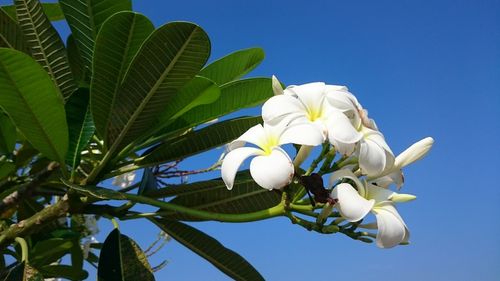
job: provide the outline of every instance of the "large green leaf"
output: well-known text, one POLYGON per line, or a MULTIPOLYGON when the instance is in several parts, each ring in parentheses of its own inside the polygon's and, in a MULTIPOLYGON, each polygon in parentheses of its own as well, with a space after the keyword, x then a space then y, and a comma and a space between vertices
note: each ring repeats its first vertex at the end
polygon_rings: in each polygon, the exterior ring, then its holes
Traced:
POLYGON ((29 50, 27 46, 25 38, 21 28, 15 20, 11 17, 0 7, 0 47, 5 47, 19 50, 24 52, 30 54, 29 50))
POLYGON ((56 264, 51 265, 45 265, 39 269, 42 274, 46 277, 50 277, 54 278, 59 277, 75 281, 83 280, 87 279, 88 275, 87 271, 83 270, 83 269, 68 265, 56 264))
POLYGON ((111 111, 110 120, 105 139, 107 145, 112 144, 110 154, 124 147, 140 137, 152 127, 156 127, 160 119, 160 114, 182 87, 194 77, 205 63, 210 53, 210 43, 207 35, 200 27, 194 24, 185 22, 173 22, 165 25, 154 31, 144 43, 133 60, 115 99, 114 106, 111 111))
POLYGON ((200 76, 196 76, 183 87, 178 94, 175 95, 172 100, 168 103, 166 108, 162 113, 161 118, 161 122, 167 122, 171 119, 174 119, 182 115, 197 106, 210 104, 216 101, 220 95, 220 89, 217 84, 211 80, 200 76))
POLYGON ((67 253, 71 249, 73 245, 72 241, 59 238, 53 238, 44 240, 37 243, 30 253, 30 262, 33 266, 37 267, 41 267, 43 265, 47 265, 57 261, 67 253))
POLYGON ((101 25, 105 22, 107 18, 116 13, 122 11, 131 10, 131 0, 59 0, 60 4, 78 47, 79 52, 83 58, 84 64, 90 71, 92 60, 94 47, 94 43, 101 25))
POLYGON ((223 246, 222 244, 212 237, 192 227, 177 221, 150 219, 150 220, 177 241, 212 264, 221 271, 235 280, 256 281, 264 279, 250 263, 237 253, 223 246))
MULTIPOLYGON (((42 3, 43 10, 44 12, 47 16, 50 21, 59 21, 64 19, 64 15, 60 6, 59 3, 42 3)), ((14 19, 17 19, 16 11, 16 7, 14 5, 10 5, 8 6, 2 6, 1 9, 2 9, 14 19)))
POLYGON ((219 59, 213 62, 201 70, 200 75, 208 78, 220 85, 227 83, 242 77, 261 63, 265 56, 264 51, 260 48, 251 48, 237 51, 219 59))
POLYGON ((136 280, 145 281, 155 280, 150 266, 145 255, 136 243, 131 239, 125 235, 121 234, 118 229, 114 229, 107 237, 103 245, 100 254, 97 276, 99 281, 138 281, 136 280))
POLYGON ((0 161, 0 181, 15 171, 15 165, 11 162, 4 161, 0 161))
POLYGON ((49 74, 55 83, 61 93, 65 98, 69 97, 76 88, 69 64, 64 44, 59 35, 43 11, 41 3, 37 0, 15 0, 17 16, 18 20, 34 59, 40 63, 49 74))
POLYGON ((8 114, 18 129, 34 147, 46 156, 63 164, 68 146, 68 130, 62 98, 54 84, 50 78, 40 65, 27 55, 18 51, 10 49, 0 48, 0 100, 0 105, 8 114))
POLYGON ((14 149, 16 142, 16 135, 17 137, 16 129, 12 123, 12 122, 9 117, 2 112, 0 110, 0 155, 12 153, 14 149))
POLYGON ((158 146, 143 157, 137 159, 135 164, 142 166, 152 166, 178 159, 185 158, 189 156, 203 152, 213 148, 221 146, 232 141, 241 135, 251 127, 258 124, 262 121, 261 117, 244 117, 225 121, 209 126, 199 130, 188 133, 158 146))
POLYGON ((143 170, 143 174, 138 191, 138 195, 142 195, 145 193, 151 192, 152 191, 157 190, 158 186, 158 183, 156 178, 151 169, 147 168, 143 170))
POLYGON ((82 58, 79 51, 75 40, 72 34, 70 34, 67 39, 67 43, 66 45, 68 57, 69 64, 74 77, 75 81, 79 87, 86 87, 86 88, 90 87, 90 72, 85 66, 82 58))
POLYGON ((221 87, 221 93, 219 99, 212 104, 199 106, 187 112, 175 120, 177 121, 160 132, 164 134, 181 129, 193 127, 220 117, 221 116, 237 111, 241 109, 256 106, 262 103, 273 96, 272 85, 271 79, 267 78, 252 78, 231 82, 226 84, 221 87))
MULTIPOLYGON (((170 203, 205 211, 227 214, 242 214, 255 212, 268 209, 277 205, 281 202, 281 193, 278 191, 269 191, 259 186, 250 178, 244 179, 237 179, 232 190, 228 190, 223 181, 218 179, 169 188, 160 189, 150 195, 155 197, 159 195, 165 195, 169 193, 181 193, 168 202, 170 203)), ((197 221, 201 219, 186 215, 172 212, 170 215, 166 215, 166 217, 178 220, 197 221)))
POLYGON ((66 104, 66 109, 69 134, 69 144, 68 153, 66 157, 66 162, 74 169, 79 165, 80 161, 81 151, 85 148, 92 137, 95 129, 90 111, 89 100, 90 98, 88 89, 80 88, 69 99, 66 104))
POLYGON ((92 112, 96 125, 97 132, 103 137, 110 120, 111 110, 116 99, 115 99, 126 72, 133 58, 146 38, 154 31, 154 27, 148 18, 140 14, 132 12, 120 12, 112 16, 103 24, 95 42, 94 56, 93 61, 93 74, 91 84, 91 104, 92 112))

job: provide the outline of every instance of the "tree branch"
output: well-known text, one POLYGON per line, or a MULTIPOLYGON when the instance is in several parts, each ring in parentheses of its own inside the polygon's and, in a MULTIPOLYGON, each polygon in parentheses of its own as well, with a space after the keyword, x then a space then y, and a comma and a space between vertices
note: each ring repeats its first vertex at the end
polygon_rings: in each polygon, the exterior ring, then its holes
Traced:
POLYGON ((59 168, 59 164, 56 162, 51 162, 47 167, 35 175, 31 181, 20 186, 18 190, 15 191, 3 199, 0 203, 0 215, 12 207, 18 204, 23 198, 28 197, 32 194, 34 190, 52 174, 55 170, 59 168))

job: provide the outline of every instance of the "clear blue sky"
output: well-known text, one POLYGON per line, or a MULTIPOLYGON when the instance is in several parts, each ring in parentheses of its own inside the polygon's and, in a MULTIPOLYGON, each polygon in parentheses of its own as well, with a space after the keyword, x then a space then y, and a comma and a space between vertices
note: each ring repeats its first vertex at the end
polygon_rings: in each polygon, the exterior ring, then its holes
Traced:
MULTIPOLYGON (((385 250, 338 235, 320 235, 292 225, 284 218, 248 224, 201 223, 196 225, 248 259, 268 280, 406 280, 474 280, 491 281, 500 279, 500 188, 498 182, 500 151, 500 1, 271 1, 134 1, 134 9, 150 17, 157 26, 172 20, 184 20, 196 22, 207 31, 212 41, 212 59, 242 48, 260 45, 267 53, 263 63, 251 76, 268 76, 275 74, 286 84, 298 84, 315 81, 347 85, 377 122, 395 153, 399 153, 409 145, 425 136, 433 136, 437 142, 427 158, 405 170, 406 182, 403 191, 417 195, 417 201, 399 205, 399 210, 411 230, 411 245, 385 250)), ((170 261, 168 266, 156 274, 158 280, 229 280, 207 262, 172 241, 152 259, 153 266, 164 258, 170 261)), ((157 230, 145 222, 121 223, 123 232, 133 237, 145 248, 156 236, 157 230)), ((204 167, 216 160, 219 151, 193 159, 190 163, 195 167, 204 167)), ((99 238, 103 240, 111 226, 105 221, 99 238)))

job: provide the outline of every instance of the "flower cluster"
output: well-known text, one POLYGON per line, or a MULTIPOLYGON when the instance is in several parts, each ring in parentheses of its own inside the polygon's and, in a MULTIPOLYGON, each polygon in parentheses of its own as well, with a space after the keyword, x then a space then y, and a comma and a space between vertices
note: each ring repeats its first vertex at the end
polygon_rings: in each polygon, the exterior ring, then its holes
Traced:
POLYGON ((298 168, 310 152, 312 147, 323 144, 332 147, 331 151, 338 152, 341 158, 352 164, 335 170, 330 177, 330 196, 335 207, 344 219, 351 222, 361 221, 370 211, 374 214, 377 220, 376 224, 363 225, 367 227, 376 227, 378 231, 376 238, 378 247, 389 248, 407 241, 409 237, 408 229, 396 210, 394 204, 415 199, 413 195, 401 194, 391 191, 388 187, 393 184, 399 189, 403 183, 401 168, 422 158, 430 149, 433 143, 433 138, 426 138, 418 142, 396 157, 388 145, 373 119, 369 119, 367 110, 363 108, 354 95, 345 86, 328 85, 320 82, 282 88, 278 80, 273 76, 273 87, 275 95, 265 102, 262 108, 263 125, 255 125, 237 139, 228 145, 228 152, 223 161, 221 168, 222 177, 228 189, 232 189, 237 171, 245 159, 255 155, 250 164, 250 174, 258 185, 269 190, 283 188, 291 183, 298 168), (293 160, 281 146, 289 143, 303 145, 293 160), (244 146, 247 142, 255 146, 244 146))

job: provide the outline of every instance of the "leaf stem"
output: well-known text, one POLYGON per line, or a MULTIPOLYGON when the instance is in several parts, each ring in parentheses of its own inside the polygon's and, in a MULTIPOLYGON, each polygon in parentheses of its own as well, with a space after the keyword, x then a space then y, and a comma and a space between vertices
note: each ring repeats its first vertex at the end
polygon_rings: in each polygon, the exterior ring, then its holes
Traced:
POLYGON ((15 241, 21 246, 22 254, 21 261, 23 262, 27 262, 28 256, 28 246, 25 240, 21 237, 15 237, 15 241))

